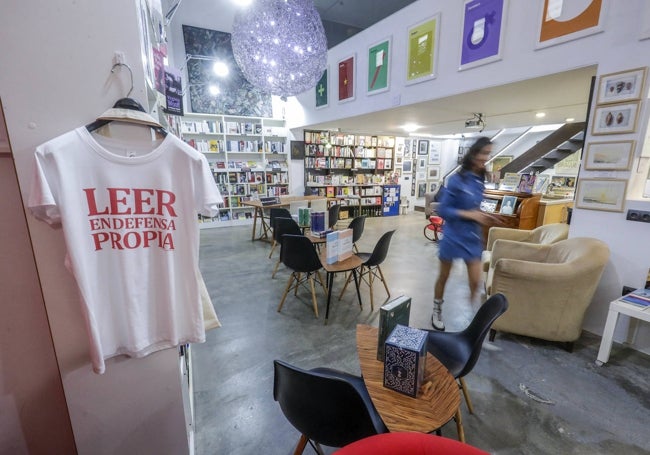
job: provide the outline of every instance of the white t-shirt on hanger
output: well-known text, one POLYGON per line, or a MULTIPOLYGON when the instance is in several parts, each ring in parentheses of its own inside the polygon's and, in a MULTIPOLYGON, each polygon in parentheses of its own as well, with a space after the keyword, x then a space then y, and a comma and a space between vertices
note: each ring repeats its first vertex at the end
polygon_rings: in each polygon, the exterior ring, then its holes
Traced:
POLYGON ((204 156, 171 134, 156 142, 97 137, 81 127, 53 139, 38 147, 35 154, 35 170, 28 205, 34 216, 51 224, 62 224, 67 249, 66 266, 74 275, 79 289, 90 341, 90 353, 94 371, 101 374, 105 371, 104 359, 123 354, 138 357, 181 344, 205 341, 200 293, 198 284, 199 234, 197 215, 215 216, 222 200, 204 156))

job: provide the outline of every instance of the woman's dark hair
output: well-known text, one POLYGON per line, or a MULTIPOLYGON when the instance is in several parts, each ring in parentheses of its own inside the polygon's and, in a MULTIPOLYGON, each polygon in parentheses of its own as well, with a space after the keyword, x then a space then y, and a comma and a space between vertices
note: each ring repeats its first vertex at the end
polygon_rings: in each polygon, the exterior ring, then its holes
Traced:
POLYGON ((472 169, 473 160, 485 146, 492 144, 491 140, 487 137, 479 137, 471 146, 468 151, 464 156, 461 165, 461 173, 469 171, 472 169))

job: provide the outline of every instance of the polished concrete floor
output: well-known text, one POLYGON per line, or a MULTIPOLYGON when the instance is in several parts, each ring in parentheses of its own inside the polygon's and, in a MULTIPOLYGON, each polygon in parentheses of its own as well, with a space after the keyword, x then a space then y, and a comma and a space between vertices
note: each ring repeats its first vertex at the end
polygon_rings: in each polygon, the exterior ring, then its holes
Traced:
MULTIPOLYGON (((378 325, 378 310, 370 312, 367 288, 362 289, 363 309, 359 309, 353 289, 348 290, 340 302, 335 299, 327 327, 323 323, 325 298, 319 290, 320 319, 314 317, 308 292, 299 292, 298 297, 289 296, 280 314, 276 310, 289 274, 283 268, 271 279, 272 268, 277 256, 269 260, 270 244, 250 241, 251 226, 202 230, 201 269, 223 326, 208 333, 206 343, 192 346, 195 408, 195 453, 199 455, 291 454, 300 435, 287 421, 272 396, 273 359, 282 359, 303 368, 326 366, 360 374, 355 345, 355 326, 359 323, 378 325)), ((552 343, 499 333, 493 343, 486 342, 477 365, 466 379, 477 413, 470 415, 462 404, 466 442, 494 454, 649 454, 650 450, 648 427, 650 423, 650 357, 616 344, 610 362, 601 368, 594 365, 600 338, 585 332, 571 353, 552 343)), ((383 232, 397 228, 383 269, 393 297, 403 294, 413 297, 410 326, 428 328, 434 278, 437 271, 437 246, 423 237, 424 216, 421 212, 395 217, 368 219, 360 245, 362 251, 370 251, 383 232)), ((450 330, 459 330, 466 326, 475 311, 470 304, 464 264, 454 264, 445 299, 443 316, 450 330)), ((458 437, 453 422, 442 428, 442 435, 451 438, 458 437)), ((378 286, 376 302, 386 298, 384 290, 378 286)), ((334 292, 342 286, 342 276, 334 282, 334 292)), ((305 454, 315 453, 308 445, 305 454)))

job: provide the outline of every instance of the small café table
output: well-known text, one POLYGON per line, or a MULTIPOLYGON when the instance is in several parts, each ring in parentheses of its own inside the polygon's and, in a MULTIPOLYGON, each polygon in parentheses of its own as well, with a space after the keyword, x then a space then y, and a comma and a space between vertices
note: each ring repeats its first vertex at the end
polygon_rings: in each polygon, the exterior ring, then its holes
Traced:
POLYGON ((431 354, 427 352, 425 373, 421 390, 417 397, 413 398, 387 388, 383 386, 384 363, 377 359, 378 328, 358 323, 356 334, 357 347, 363 379, 372 401, 384 422, 391 432, 408 431, 427 433, 438 430, 450 420, 455 419, 458 434, 458 438, 461 442, 465 442, 460 405, 460 390, 454 378, 444 366, 431 354))
POLYGON ((319 196, 281 196, 279 199, 279 203, 265 205, 259 200, 241 201, 242 206, 254 207, 252 234, 251 240, 254 241, 256 240, 271 241, 271 226, 268 224, 264 215, 264 209, 283 207, 289 206, 291 202, 304 201, 309 201, 314 199, 323 198, 319 196), (260 232, 258 237, 257 232, 258 219, 260 224, 260 232))
POLYGON ((596 365, 601 366, 609 361, 613 340, 614 334, 618 319, 620 314, 630 317, 630 318, 650 322, 650 306, 641 307, 618 299, 610 302, 608 314, 599 349, 597 356, 596 365))
POLYGON ((333 280, 335 274, 343 272, 352 272, 354 278, 359 304, 361 308, 362 304, 359 287, 359 280, 357 270, 363 263, 362 259, 358 255, 354 254, 342 261, 340 261, 330 264, 327 263, 326 250, 320 252, 319 256, 324 270, 327 272, 327 304, 326 309, 325 324, 327 324, 328 320, 332 292, 333 280))

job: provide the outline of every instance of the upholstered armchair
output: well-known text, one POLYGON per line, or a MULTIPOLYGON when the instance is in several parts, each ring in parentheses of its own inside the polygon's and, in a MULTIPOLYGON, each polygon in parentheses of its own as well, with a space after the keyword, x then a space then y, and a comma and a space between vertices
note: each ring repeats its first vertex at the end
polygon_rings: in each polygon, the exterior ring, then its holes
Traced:
POLYGON ((489 268, 491 255, 494 243, 498 239, 502 239, 515 241, 534 244, 551 244, 568 238, 569 229, 569 225, 564 223, 554 223, 552 224, 543 225, 531 230, 522 230, 513 228, 497 227, 492 227, 488 232, 488 236, 486 248, 482 255, 483 272, 487 273, 489 268))
POLYGON ((593 238, 576 237, 551 244, 530 244, 509 240, 496 240, 493 246, 486 288, 488 297, 499 293, 506 295, 510 309, 492 324, 491 339, 495 332, 504 332, 547 340, 567 343, 566 347, 570 352, 573 342, 580 337, 585 312, 589 306, 609 258, 609 248, 604 242, 593 238))

